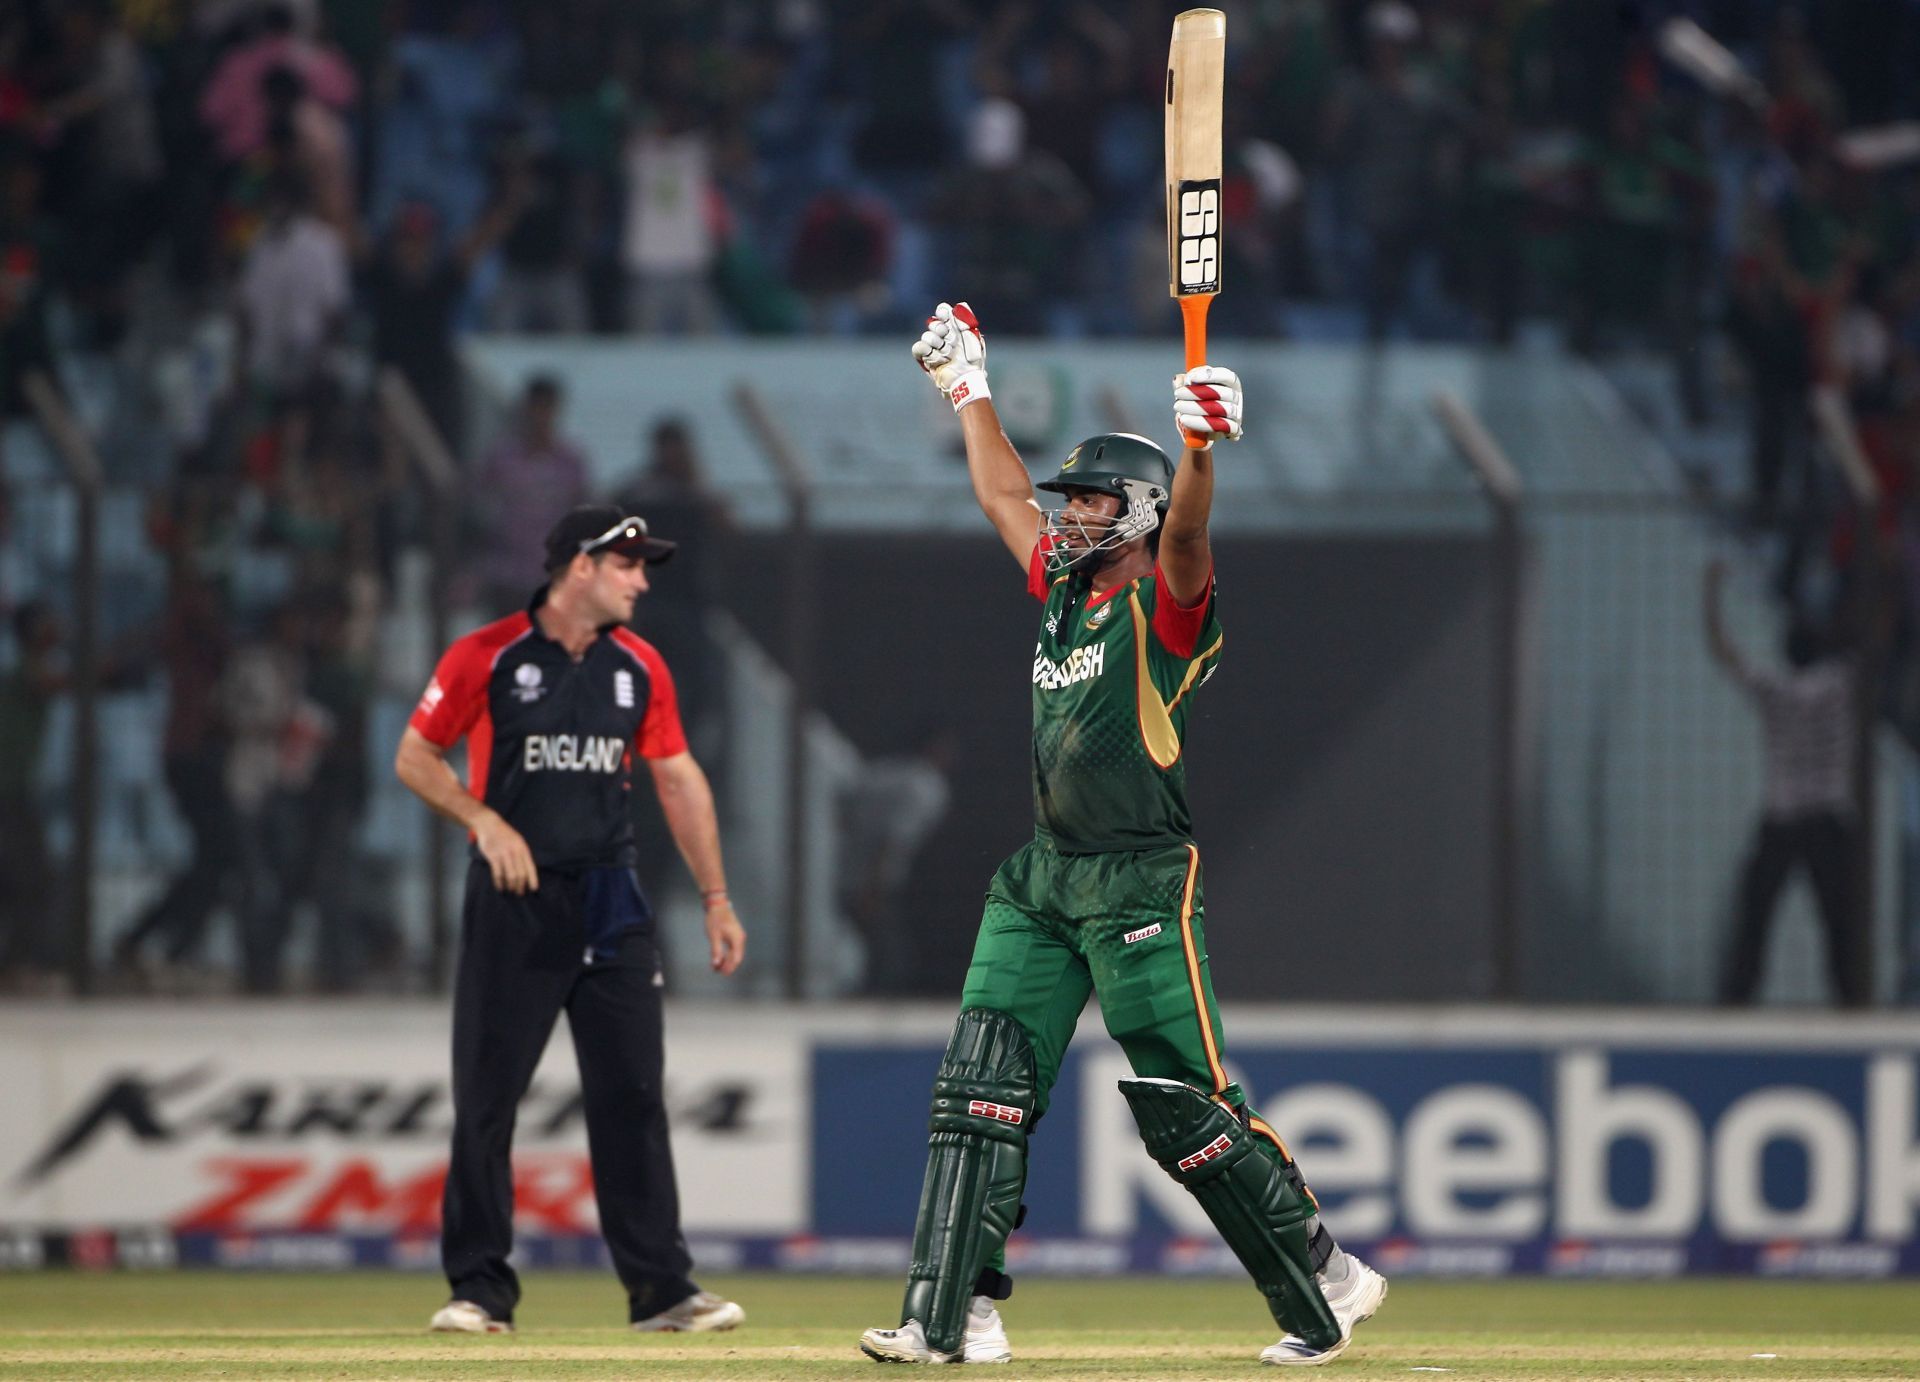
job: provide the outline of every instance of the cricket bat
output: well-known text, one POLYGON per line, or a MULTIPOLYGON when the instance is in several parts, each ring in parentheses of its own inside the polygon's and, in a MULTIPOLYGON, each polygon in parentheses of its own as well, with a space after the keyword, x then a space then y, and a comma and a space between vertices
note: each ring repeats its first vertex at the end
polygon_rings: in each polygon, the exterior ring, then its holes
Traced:
MULTIPOLYGON (((1173 21, 1166 81, 1164 143, 1170 295, 1177 299, 1182 313, 1187 368, 1206 363, 1206 314, 1220 287, 1222 252, 1221 200, 1225 14, 1217 9, 1191 9, 1178 14, 1173 21)), ((1205 447, 1209 441, 1182 433, 1190 450, 1205 447)))

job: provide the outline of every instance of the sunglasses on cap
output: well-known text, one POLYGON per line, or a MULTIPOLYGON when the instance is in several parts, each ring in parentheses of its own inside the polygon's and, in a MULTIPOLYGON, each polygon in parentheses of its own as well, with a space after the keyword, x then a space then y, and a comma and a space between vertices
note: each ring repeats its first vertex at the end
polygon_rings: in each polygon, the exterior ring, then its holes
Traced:
POLYGON ((622 518, 601 534, 581 541, 578 545, 578 554, 589 555, 601 549, 617 543, 646 543, 649 539, 648 528, 645 520, 637 516, 627 516, 622 518))

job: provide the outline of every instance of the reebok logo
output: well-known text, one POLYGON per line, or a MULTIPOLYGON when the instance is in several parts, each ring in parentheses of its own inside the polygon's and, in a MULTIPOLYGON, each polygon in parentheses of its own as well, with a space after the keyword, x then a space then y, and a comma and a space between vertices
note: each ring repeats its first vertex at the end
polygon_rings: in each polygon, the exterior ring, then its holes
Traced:
POLYGON ((1129 945, 1141 940, 1149 938, 1160 933, 1162 929, 1161 923, 1156 923, 1126 933, 1123 937, 1123 944, 1129 945))
POLYGON ((1180 1160, 1177 1164, 1178 1169, 1182 1171, 1190 1170, 1216 1159, 1230 1149, 1232 1141, 1228 1134, 1223 1133, 1214 1140, 1196 1152, 1180 1160))
POLYGON ((1017 1107, 1003 1105, 982 1100, 974 1100, 970 1102, 968 1111, 970 1115, 985 1117, 1016 1125, 1021 1124, 1024 1119, 1024 1110, 1017 1107))

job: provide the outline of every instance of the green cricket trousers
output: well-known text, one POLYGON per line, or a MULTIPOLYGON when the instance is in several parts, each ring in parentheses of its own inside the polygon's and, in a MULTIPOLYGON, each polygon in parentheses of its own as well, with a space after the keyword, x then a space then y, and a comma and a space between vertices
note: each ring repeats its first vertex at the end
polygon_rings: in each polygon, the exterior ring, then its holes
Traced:
MULTIPOLYGON (((1089 996, 1097 994, 1105 1024, 1138 1076, 1180 1080, 1240 1111, 1245 1098, 1223 1068, 1221 1026, 1210 980, 1202 922, 1204 907, 1199 849, 1191 843, 1101 854, 1064 854, 1038 838, 1007 859, 993 876, 961 1004, 1006 1012, 1022 1025, 1033 1047, 1036 1067, 1036 1120, 1045 1112, 1068 1044, 1089 996)), ((1248 1127, 1264 1150, 1285 1166, 1291 1159, 1277 1133, 1248 1108, 1248 1127)))

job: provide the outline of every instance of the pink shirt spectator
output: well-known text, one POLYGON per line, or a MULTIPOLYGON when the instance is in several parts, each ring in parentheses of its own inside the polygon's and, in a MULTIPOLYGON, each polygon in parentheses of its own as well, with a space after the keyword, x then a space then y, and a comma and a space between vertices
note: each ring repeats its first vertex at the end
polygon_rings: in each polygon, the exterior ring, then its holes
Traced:
POLYGON ((267 106, 262 91, 262 79, 273 67, 286 66, 302 74, 309 96, 341 112, 351 108, 357 96, 357 81, 347 60, 333 49, 293 35, 270 35, 238 48, 221 63, 205 88, 200 105, 201 120, 213 131, 222 155, 229 160, 241 159, 262 147, 267 137, 267 106))

